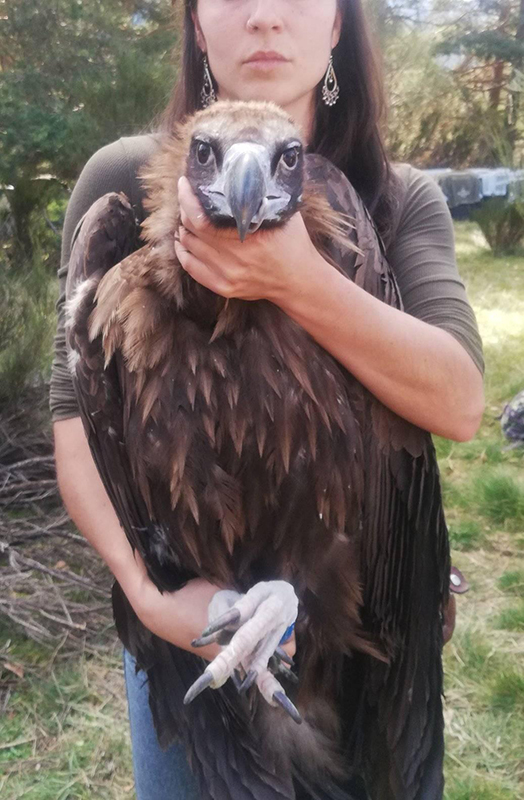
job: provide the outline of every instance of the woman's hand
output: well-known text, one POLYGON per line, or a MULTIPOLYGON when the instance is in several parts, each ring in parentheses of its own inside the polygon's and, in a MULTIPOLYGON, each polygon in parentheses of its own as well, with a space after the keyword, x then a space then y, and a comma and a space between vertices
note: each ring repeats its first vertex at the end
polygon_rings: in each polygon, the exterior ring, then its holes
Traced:
POLYGON ((165 640, 185 650, 195 652, 210 661, 221 651, 217 644, 196 650, 190 643, 199 636, 208 623, 207 608, 213 595, 223 587, 212 584, 201 578, 193 579, 178 591, 161 593, 149 577, 144 562, 136 550, 134 554, 137 568, 132 580, 123 587, 127 597, 139 619, 150 631, 165 640))
POLYGON ((216 229, 207 219, 197 198, 194 194, 187 179, 183 176, 179 183, 179 196, 182 224, 175 245, 176 254, 183 268, 199 283, 223 297, 250 300, 266 299, 275 302, 290 293, 298 291, 303 283, 307 267, 314 266, 321 257, 312 243, 300 213, 295 214, 283 227, 267 230, 262 230, 248 236, 244 242, 240 242, 236 229, 216 229))
MULTIPOLYGON (((221 652, 221 647, 215 644, 197 648, 192 647, 191 642, 199 638, 208 624, 208 606, 214 594, 227 587, 215 585, 202 578, 194 578, 178 591, 161 593, 150 579, 143 561, 135 550, 135 557, 137 568, 132 583, 128 583, 123 587, 128 599, 141 622, 153 633, 176 646, 199 655, 210 662, 221 652)), ((294 635, 283 647, 292 658, 296 650, 294 635)))

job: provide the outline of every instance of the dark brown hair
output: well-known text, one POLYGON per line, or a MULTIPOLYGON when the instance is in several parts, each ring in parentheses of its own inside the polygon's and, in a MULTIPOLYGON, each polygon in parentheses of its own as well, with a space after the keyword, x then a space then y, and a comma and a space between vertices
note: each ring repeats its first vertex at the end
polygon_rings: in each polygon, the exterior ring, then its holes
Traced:
MULTIPOLYGON (((385 118, 385 100, 381 68, 360 0, 338 0, 342 21, 340 40, 333 52, 334 66, 340 88, 340 96, 335 106, 329 107, 323 103, 321 94, 322 84, 317 87, 314 132, 308 150, 323 155, 343 171, 363 199, 379 230, 386 238, 390 228, 392 176, 381 131, 385 118)), ((178 79, 167 107, 158 120, 158 130, 172 130, 176 124, 199 109, 203 74, 203 56, 197 44, 192 14, 197 6, 197 0, 184 0, 181 63, 178 79)), ((171 0, 174 6, 179 5, 175 0, 171 0)))

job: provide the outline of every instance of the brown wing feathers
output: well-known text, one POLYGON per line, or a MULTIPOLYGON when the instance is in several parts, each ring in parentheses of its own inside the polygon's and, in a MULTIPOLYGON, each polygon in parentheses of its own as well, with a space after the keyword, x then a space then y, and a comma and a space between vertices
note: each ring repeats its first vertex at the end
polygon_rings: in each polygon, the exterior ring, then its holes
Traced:
MULTIPOLYGON (((150 215, 142 226, 148 244, 130 255, 120 246, 97 249, 92 233, 107 228, 103 210, 84 219, 70 269, 76 296, 69 337, 81 411, 97 465, 131 543, 141 551, 159 588, 174 590, 195 574, 245 590, 256 581, 279 576, 293 581, 302 602, 297 628, 300 684, 296 701, 326 734, 326 754, 333 745, 368 773, 372 800, 424 800, 441 797, 442 734, 439 608, 446 591, 447 545, 435 457, 429 437, 384 408, 272 303, 226 302, 193 283, 176 262, 171 240, 177 225, 176 188, 187 154, 188 125, 177 138, 171 139, 147 171, 150 215), (351 719, 341 717, 334 729, 321 715, 332 706, 351 709, 351 719), (314 698, 325 698, 324 712, 313 712, 314 698), (85 263, 100 265, 91 276, 85 263), (112 261, 119 264, 100 279, 112 261)), ((273 747, 261 756, 253 736, 266 711, 239 699, 228 684, 182 709, 182 696, 201 668, 197 658, 157 640, 145 631, 116 587, 115 613, 121 637, 149 673, 153 711, 163 744, 182 734, 207 798, 295 798, 291 775, 298 765, 273 747)), ((338 269, 389 305, 402 306, 396 283, 382 255, 370 219, 346 178, 322 158, 308 156, 303 214, 313 240, 338 269)), ((109 196, 111 209, 128 207, 122 199, 109 196)))

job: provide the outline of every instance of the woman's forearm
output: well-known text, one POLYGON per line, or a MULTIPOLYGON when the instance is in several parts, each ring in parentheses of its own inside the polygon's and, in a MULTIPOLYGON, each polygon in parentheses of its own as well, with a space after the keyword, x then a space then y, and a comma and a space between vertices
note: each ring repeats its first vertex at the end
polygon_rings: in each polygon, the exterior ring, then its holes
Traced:
POLYGON ((320 255, 304 267, 300 285, 283 291, 274 301, 356 377, 380 400, 399 415, 428 431, 454 440, 465 441, 473 437, 479 427, 484 407, 483 382, 480 372, 461 344, 445 331, 389 306, 372 296, 336 271, 320 255))
POLYGON ((220 588, 202 579, 195 579, 177 592, 161 594, 147 576, 145 567, 139 556, 133 552, 103 485, 92 457, 80 417, 54 423, 55 452, 59 489, 69 514, 81 532, 101 556, 119 583, 140 619, 150 630, 179 647, 196 652, 204 658, 213 659, 220 649, 215 645, 195 651, 190 642, 198 636, 207 624, 207 606, 213 595, 220 588))
POLYGON ((132 549, 121 526, 100 478, 91 454, 80 417, 76 417, 54 423, 55 455, 58 483, 62 498, 70 516, 80 531, 100 555, 123 588, 139 575, 132 549))

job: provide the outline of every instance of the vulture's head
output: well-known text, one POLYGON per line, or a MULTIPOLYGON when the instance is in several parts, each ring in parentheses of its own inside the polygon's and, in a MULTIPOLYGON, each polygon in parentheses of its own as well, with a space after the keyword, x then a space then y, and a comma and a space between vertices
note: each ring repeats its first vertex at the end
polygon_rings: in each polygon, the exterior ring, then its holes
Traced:
POLYGON ((181 174, 185 174, 210 220, 217 226, 237 228, 241 240, 260 228, 281 224, 298 210, 302 197, 304 178, 304 152, 299 129, 284 111, 273 103, 220 101, 209 108, 198 112, 180 128, 176 135, 165 141, 161 152, 153 158, 143 176, 149 194, 144 204, 152 213, 143 226, 147 239, 156 241, 173 232, 178 225, 177 180, 181 174))
POLYGON ((207 215, 217 226, 236 226, 242 242, 248 233, 283 222, 295 212, 302 197, 304 156, 299 132, 288 116, 274 104, 256 102, 246 103, 219 103, 195 116, 187 161, 186 174, 207 215))

